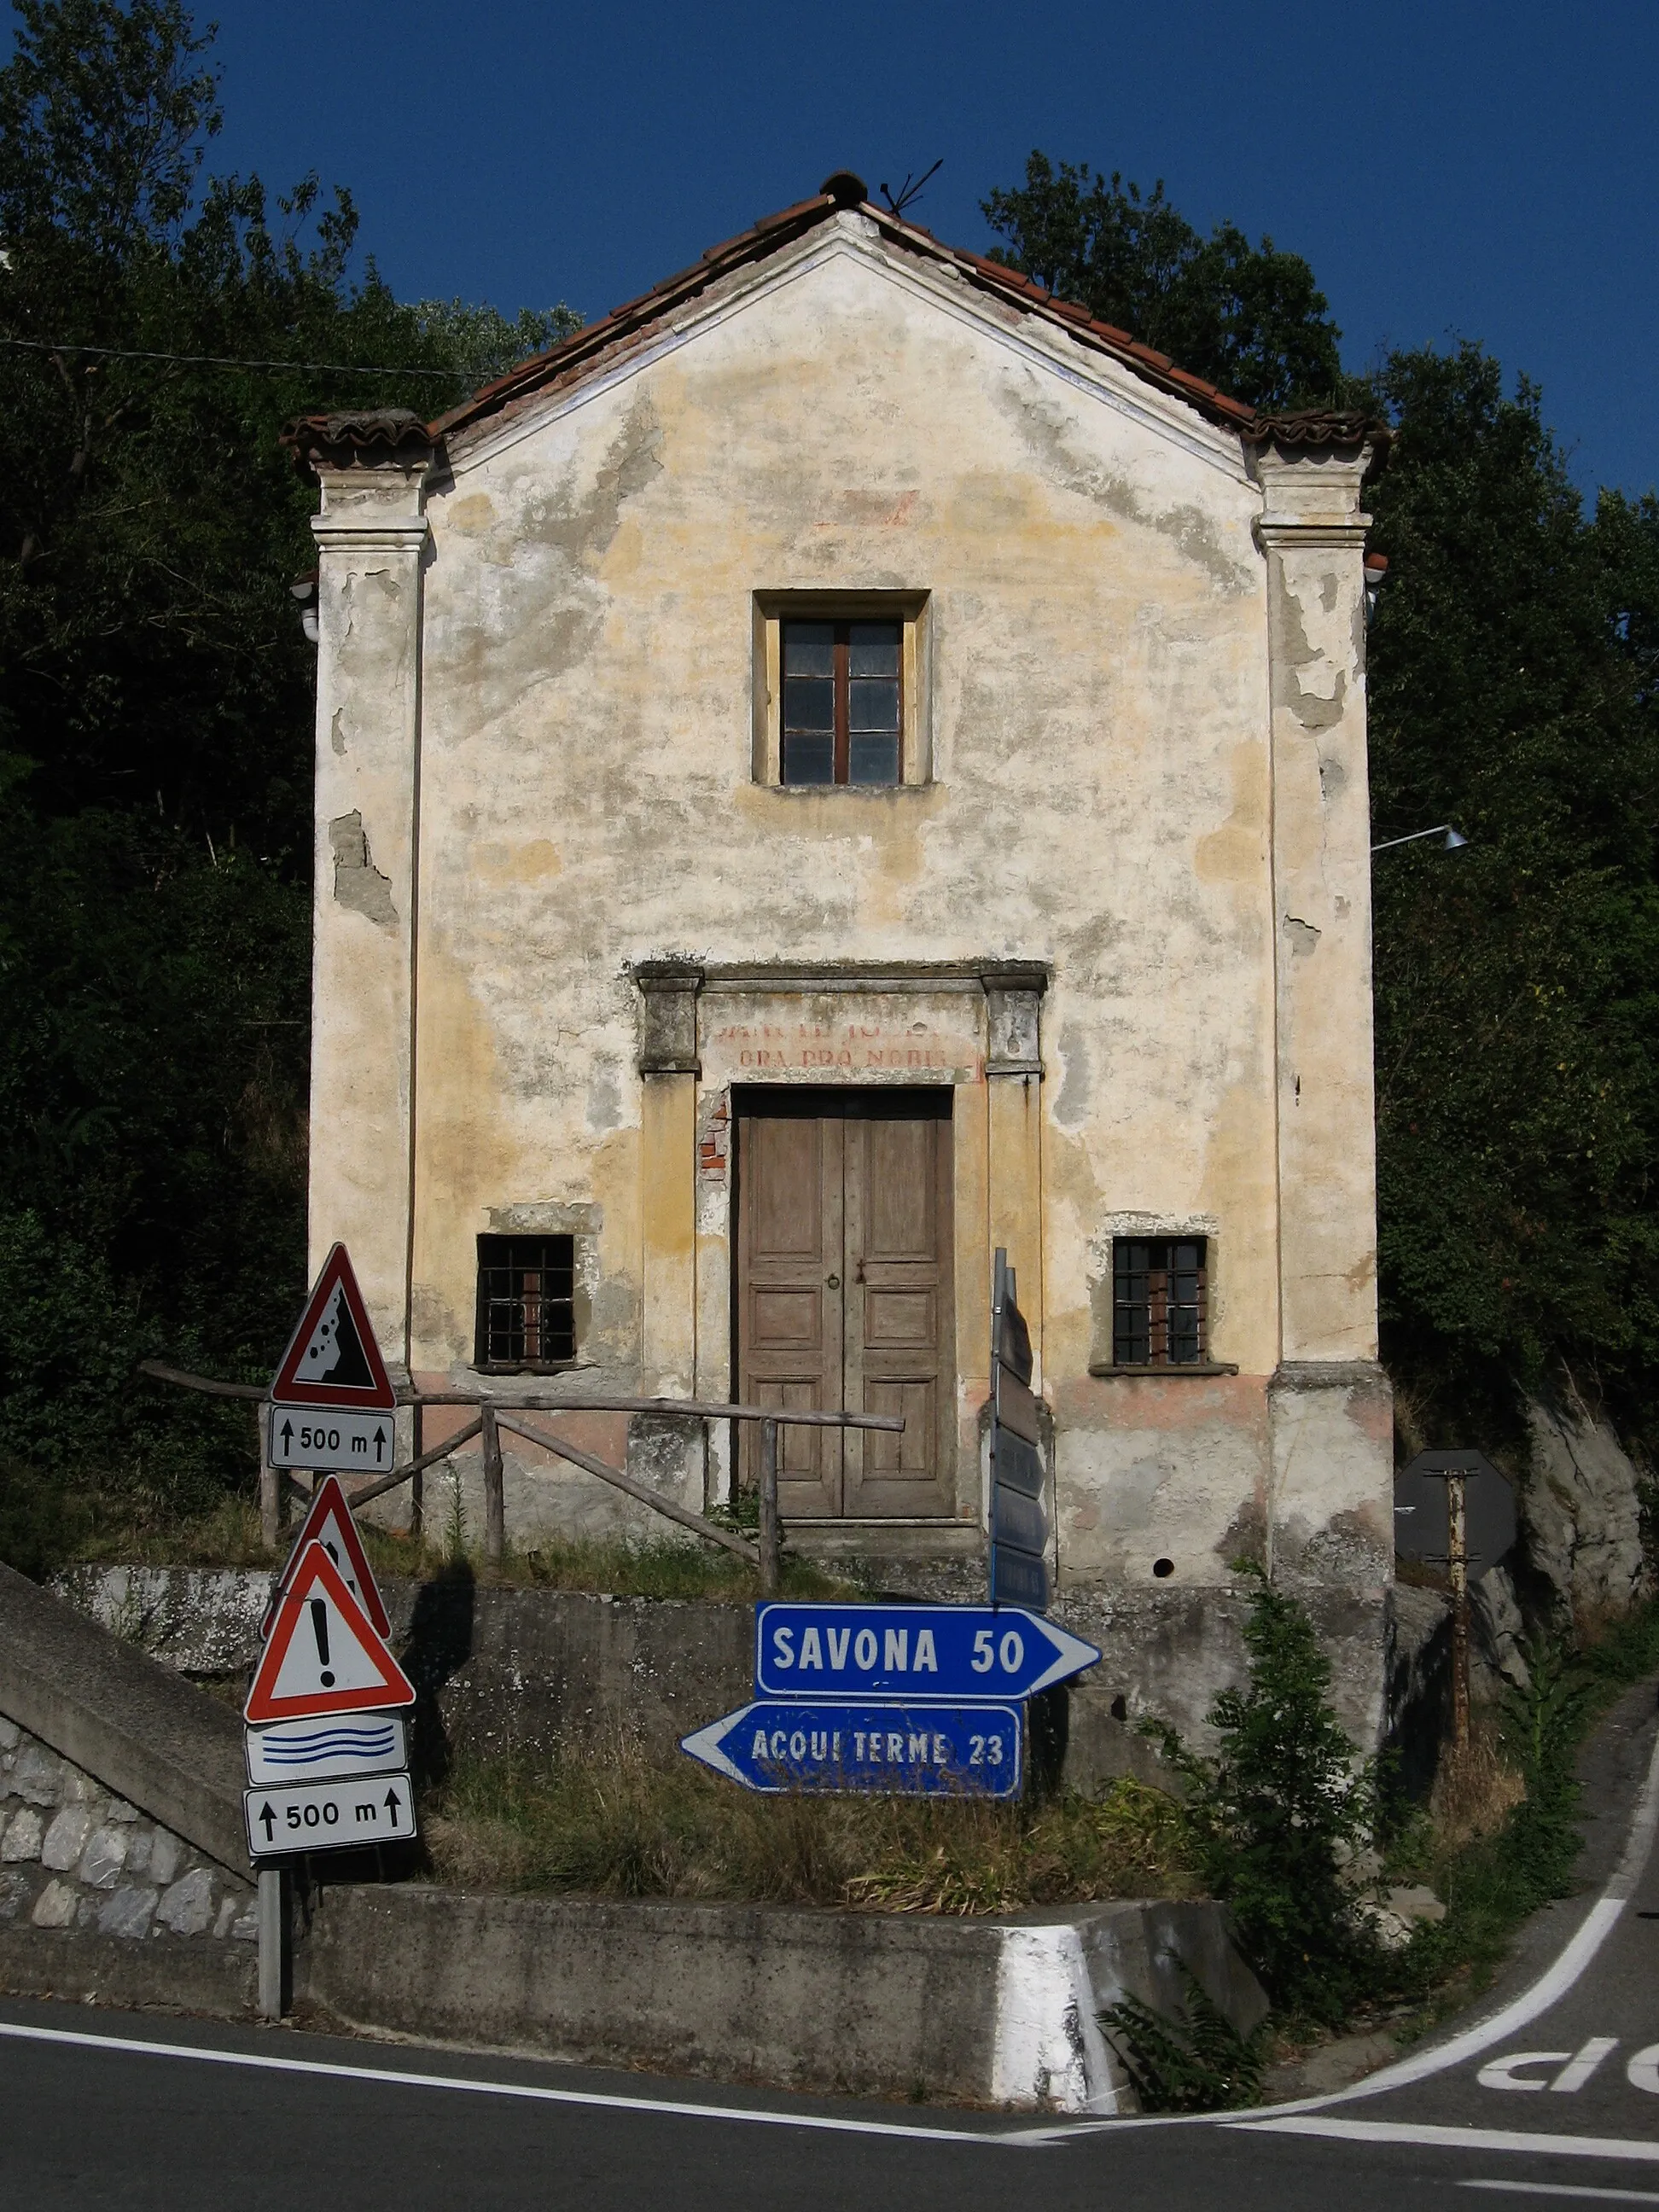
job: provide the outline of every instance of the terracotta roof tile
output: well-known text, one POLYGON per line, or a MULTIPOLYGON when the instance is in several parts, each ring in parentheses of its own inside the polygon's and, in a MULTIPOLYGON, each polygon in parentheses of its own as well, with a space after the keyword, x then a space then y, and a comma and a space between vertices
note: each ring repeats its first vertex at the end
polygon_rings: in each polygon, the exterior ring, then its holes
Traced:
MULTIPOLYGON (((538 356, 522 362, 421 432, 434 442, 514 408, 549 388, 562 388, 578 380, 599 357, 632 349, 674 307, 696 298, 721 276, 766 256, 830 218, 841 209, 855 205, 892 244, 953 271, 975 288, 1001 299, 1021 313, 1037 314, 1079 342, 1092 346, 1251 443, 1275 442, 1306 449, 1373 444, 1381 452, 1388 443, 1387 428, 1354 411, 1328 409, 1265 414, 1172 362, 1170 358, 1112 325, 1097 320, 1079 303, 1056 298, 1029 276, 984 256, 942 245, 926 230, 852 195, 864 188, 850 173, 837 172, 817 195, 760 220, 748 230, 706 251, 694 266, 672 276, 538 356)), ((325 437, 313 426, 347 418, 309 416, 289 427, 296 459, 342 444, 342 437, 325 437)), ((365 416, 362 441, 343 433, 344 445, 390 452, 384 432, 372 431, 365 416)))

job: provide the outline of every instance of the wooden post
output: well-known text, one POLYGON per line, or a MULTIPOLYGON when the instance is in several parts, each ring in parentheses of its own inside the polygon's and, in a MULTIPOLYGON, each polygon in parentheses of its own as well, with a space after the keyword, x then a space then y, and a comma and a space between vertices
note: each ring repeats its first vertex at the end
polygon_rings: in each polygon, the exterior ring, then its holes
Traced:
POLYGON ((262 1403, 256 1407, 259 1460, 258 1490, 261 1540, 267 1548, 274 1549, 279 1541, 282 1517, 282 1474, 270 1461, 268 1407, 262 1403))
POLYGON ((762 1597, 776 1596, 780 1574, 780 1536, 778 1510, 778 1425, 771 1419, 762 1421, 759 1502, 759 1576, 762 1597))
POLYGON ((1453 1741, 1458 1752, 1468 1750, 1470 1738, 1469 1691, 1469 1632, 1467 1555, 1466 1479, 1463 1472, 1450 1472, 1447 1474, 1449 1519, 1448 1562, 1452 1604, 1451 1632, 1453 1741))
MULTIPOLYGON (((417 1471, 410 1479, 410 1532, 412 1546, 417 1556, 424 1547, 424 1471, 417 1471)), ((412 1410, 411 1441, 412 1444, 411 1458, 418 1462, 424 1451, 424 1407, 417 1401, 412 1410)))
POLYGON ((484 1558, 486 1569, 498 1573, 502 1565, 505 1539, 503 1471, 501 1451, 495 1408, 487 1399, 481 1407, 481 1442, 485 1509, 484 1558))

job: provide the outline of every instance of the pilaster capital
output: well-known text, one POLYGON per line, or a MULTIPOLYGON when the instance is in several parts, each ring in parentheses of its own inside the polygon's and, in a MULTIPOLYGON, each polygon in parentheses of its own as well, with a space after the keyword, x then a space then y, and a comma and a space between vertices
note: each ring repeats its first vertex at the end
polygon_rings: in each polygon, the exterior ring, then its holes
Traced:
POLYGON ((702 1073, 696 1036, 696 1004, 704 981, 702 966, 690 962, 653 961, 635 963, 632 974, 641 997, 641 1038, 637 1065, 641 1076, 702 1073))
POLYGON ((1347 449, 1312 453, 1262 446, 1252 454, 1252 468, 1263 493, 1263 508, 1255 525, 1258 542, 1265 548, 1304 544, 1361 546, 1372 518, 1361 508, 1362 489, 1372 452, 1369 443, 1347 449))
POLYGON ((987 1076, 1042 1076, 1040 1035, 1040 1005, 1048 981, 1047 969, 1005 966, 985 971, 981 976, 988 1012, 987 1076))

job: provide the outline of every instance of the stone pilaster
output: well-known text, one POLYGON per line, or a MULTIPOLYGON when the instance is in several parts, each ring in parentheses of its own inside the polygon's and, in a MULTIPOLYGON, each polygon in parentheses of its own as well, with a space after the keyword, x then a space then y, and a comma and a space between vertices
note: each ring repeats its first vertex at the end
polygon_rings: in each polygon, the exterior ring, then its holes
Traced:
POLYGON ((414 1041, 413 1036, 419 775, 422 568, 428 529, 422 495, 430 450, 419 432, 366 453, 345 436, 311 456, 323 491, 322 512, 313 522, 319 553, 309 1243, 313 1270, 337 1238, 347 1243, 386 1359, 407 1371, 414 1041))
POLYGON ((987 1002, 987 1077, 988 1135, 988 1243, 992 1251, 1002 1246, 1016 1272, 1019 1306, 1030 1328, 1036 1365, 1033 1385, 1041 1386, 1043 1300, 1041 1003, 1047 980, 1046 969, 988 971, 981 979, 987 1002))
POLYGON ((697 1088, 696 1006, 702 972, 694 966, 652 962, 636 967, 634 976, 641 995, 641 1047, 638 1065, 642 1085, 641 1149, 641 1389, 648 1395, 692 1395, 696 1366, 696 1103, 697 1088))

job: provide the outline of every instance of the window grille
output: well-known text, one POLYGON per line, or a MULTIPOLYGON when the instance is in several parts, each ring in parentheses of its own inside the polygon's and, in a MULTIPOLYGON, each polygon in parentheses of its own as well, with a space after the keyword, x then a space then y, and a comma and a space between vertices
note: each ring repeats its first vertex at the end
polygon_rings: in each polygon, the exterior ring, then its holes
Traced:
POLYGON ((483 1370, 539 1371, 566 1364, 575 1357, 574 1296, 574 1237, 568 1235, 546 1237, 479 1237, 476 1365, 483 1370))
POLYGON ((1150 1367, 1201 1364, 1206 1358, 1206 1239, 1117 1240, 1114 1243, 1114 1363, 1118 1366, 1150 1367))

